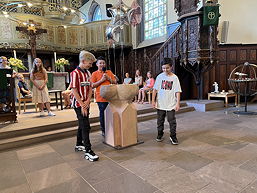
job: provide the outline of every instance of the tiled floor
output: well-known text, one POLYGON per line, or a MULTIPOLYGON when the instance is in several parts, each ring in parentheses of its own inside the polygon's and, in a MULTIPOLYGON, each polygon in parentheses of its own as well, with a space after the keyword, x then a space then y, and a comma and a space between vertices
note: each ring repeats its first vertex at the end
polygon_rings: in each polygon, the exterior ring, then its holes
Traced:
POLYGON ((165 140, 159 143, 155 141, 156 133, 156 120, 139 123, 139 139, 145 143, 122 150, 116 150, 103 144, 100 133, 91 133, 91 139, 93 149, 100 157, 99 161, 93 163, 83 159, 83 153, 74 152, 75 137, 38 145, 0 154, 0 193, 92 193, 96 192, 103 193, 225 193, 257 193, 257 116, 238 116, 232 113, 235 109, 231 108, 226 110, 213 111, 204 113, 198 112, 191 112, 177 115, 179 146, 170 145, 167 123, 165 133, 165 140))

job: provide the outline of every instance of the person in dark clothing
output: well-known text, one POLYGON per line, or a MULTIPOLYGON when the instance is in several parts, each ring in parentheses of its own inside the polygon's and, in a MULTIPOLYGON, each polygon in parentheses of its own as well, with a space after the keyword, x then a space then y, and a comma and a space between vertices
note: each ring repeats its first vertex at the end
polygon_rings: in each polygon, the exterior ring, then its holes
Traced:
POLYGON ((20 93, 21 93, 23 97, 32 97, 32 93, 28 88, 27 84, 24 79, 24 76, 22 74, 18 74, 17 76, 19 81, 18 84, 19 90, 20 88, 20 93))

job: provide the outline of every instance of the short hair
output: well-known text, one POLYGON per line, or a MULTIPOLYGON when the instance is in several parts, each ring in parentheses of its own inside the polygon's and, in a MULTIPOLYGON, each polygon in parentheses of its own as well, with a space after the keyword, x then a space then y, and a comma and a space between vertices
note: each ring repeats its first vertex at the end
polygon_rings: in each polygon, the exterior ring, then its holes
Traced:
POLYGON ((87 51, 83 50, 82 50, 79 55, 79 59, 80 61, 84 59, 85 60, 95 62, 96 60, 95 56, 91 53, 87 51))
POLYGON ((99 56, 97 59, 97 63, 99 60, 104 60, 105 62, 105 58, 103 56, 99 56))
POLYGON ((163 59, 163 60, 161 64, 162 65, 166 65, 167 64, 171 66, 173 65, 172 59, 170 58, 166 58, 168 57, 164 58, 163 59))

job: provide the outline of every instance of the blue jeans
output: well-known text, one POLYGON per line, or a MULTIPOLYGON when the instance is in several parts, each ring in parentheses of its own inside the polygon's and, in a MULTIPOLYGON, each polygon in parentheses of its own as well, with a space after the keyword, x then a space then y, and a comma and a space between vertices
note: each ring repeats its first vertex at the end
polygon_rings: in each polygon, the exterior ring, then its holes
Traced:
POLYGON ((102 132, 105 133, 105 123, 104 112, 109 103, 107 102, 97 102, 99 110, 100 125, 102 132))

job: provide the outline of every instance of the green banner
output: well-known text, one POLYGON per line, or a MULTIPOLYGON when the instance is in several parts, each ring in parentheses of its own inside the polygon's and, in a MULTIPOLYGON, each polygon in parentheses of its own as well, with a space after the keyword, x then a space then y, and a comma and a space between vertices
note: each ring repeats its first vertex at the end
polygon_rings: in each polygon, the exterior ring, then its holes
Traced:
POLYGON ((219 17, 220 16, 219 13, 219 6, 207 6, 203 7, 203 25, 206 26, 214 25, 218 25, 219 17))
POLYGON ((54 86, 54 80, 53 82, 54 77, 53 73, 47 73, 48 77, 48 81, 47 85, 48 89, 52 89, 54 86))

